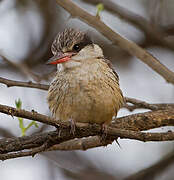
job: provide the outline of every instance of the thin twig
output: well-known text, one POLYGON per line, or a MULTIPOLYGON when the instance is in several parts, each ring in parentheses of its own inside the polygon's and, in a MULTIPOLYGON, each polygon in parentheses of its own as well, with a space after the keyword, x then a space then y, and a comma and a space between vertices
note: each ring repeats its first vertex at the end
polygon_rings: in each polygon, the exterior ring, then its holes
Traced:
POLYGON ((25 82, 19 81, 11 80, 4 78, 0 77, 0 83, 8 85, 6 86, 9 87, 17 86, 22 87, 35 88, 44 90, 48 90, 49 86, 49 85, 40 84, 38 83, 34 83, 30 81, 29 82, 25 82))
POLYGON ((171 108, 174 108, 174 104, 173 103, 161 104, 163 103, 159 104, 150 104, 146 102, 132 98, 125 97, 126 102, 129 103, 134 104, 132 105, 125 104, 125 106, 124 107, 130 110, 131 111, 132 111, 139 108, 154 110, 159 110, 171 108))
POLYGON ((47 148, 47 143, 45 143, 39 147, 33 148, 32 150, 26 151, 22 151, 16 152, 5 154, 0 154, 0 160, 4 161, 4 160, 17 158, 20 157, 30 156, 34 157, 34 155, 36 155, 38 153, 45 151, 47 148))
POLYGON ((137 105, 137 107, 142 108, 154 110, 158 110, 158 107, 154 105, 149 104, 143 101, 138 100, 131 98, 126 98, 128 97, 125 98, 127 103, 131 103, 135 105, 137 105))

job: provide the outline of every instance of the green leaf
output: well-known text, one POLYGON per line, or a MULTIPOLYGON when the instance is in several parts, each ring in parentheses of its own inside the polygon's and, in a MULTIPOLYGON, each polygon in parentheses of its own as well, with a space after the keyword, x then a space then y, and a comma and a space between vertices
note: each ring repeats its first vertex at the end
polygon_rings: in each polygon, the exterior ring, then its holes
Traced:
POLYGON ((34 125, 34 126, 38 128, 38 124, 34 121, 32 121, 25 129, 26 132, 30 127, 34 125))
POLYGON ((24 127, 23 118, 19 118, 18 116, 19 124, 19 126, 21 130, 25 128, 24 127))
POLYGON ((96 16, 99 17, 100 17, 101 10, 102 12, 104 9, 104 5, 101 3, 100 3, 95 7, 97 7, 97 11, 96 16))
POLYGON ((15 100, 15 104, 17 109, 21 109, 22 105, 22 101, 19 99, 17 100, 15 100))
POLYGON ((34 122, 34 126, 37 128, 39 128, 39 127, 36 121, 32 121, 34 122))
MULTIPOLYGON (((21 130, 21 135, 24 136, 26 135, 26 132, 30 127, 34 125, 37 129, 38 128, 38 124, 34 121, 33 120, 30 124, 29 122, 29 126, 28 124, 26 128, 24 125, 24 121, 23 118, 19 117, 18 116, 19 126, 21 130)), ((18 100, 15 100, 15 104, 17 109, 21 109, 22 107, 22 102, 19 98, 18 100)))

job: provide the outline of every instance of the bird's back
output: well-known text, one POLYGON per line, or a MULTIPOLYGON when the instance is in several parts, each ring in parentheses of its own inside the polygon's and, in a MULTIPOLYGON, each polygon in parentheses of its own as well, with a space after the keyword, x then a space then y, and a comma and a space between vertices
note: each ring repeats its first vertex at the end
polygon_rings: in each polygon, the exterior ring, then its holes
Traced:
POLYGON ((68 120, 72 119, 76 122, 83 122, 98 123, 100 124, 108 122, 109 123, 112 119, 112 117, 116 115, 123 103, 123 98, 122 93, 119 87, 118 76, 114 73, 113 69, 109 67, 105 60, 101 58, 102 59, 89 59, 85 60, 85 63, 78 67, 63 70, 65 71, 58 72, 51 84, 48 95, 48 101, 50 109, 54 117, 61 120, 68 120))

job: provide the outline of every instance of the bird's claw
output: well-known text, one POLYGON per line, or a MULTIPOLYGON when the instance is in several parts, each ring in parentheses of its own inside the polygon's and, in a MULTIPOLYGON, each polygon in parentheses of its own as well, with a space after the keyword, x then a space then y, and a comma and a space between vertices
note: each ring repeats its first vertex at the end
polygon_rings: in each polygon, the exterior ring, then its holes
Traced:
POLYGON ((106 124, 102 124, 102 130, 101 128, 102 132, 101 139, 103 141, 105 141, 107 137, 108 125, 106 124))
POLYGON ((118 139, 119 138, 115 139, 115 141, 121 150, 121 148, 122 148, 119 142, 118 143, 118 139))
POLYGON ((70 133, 74 135, 75 134, 75 130, 76 128, 75 123, 73 119, 68 120, 70 121, 70 125, 71 129, 70 127, 70 133))
MULTIPOLYGON (((111 139, 107 138, 108 130, 108 124, 104 124, 106 123, 102 124, 102 130, 101 141, 105 141, 109 142, 110 145, 113 141, 113 139, 111 139)), ((118 138, 114 140, 116 141, 116 142, 119 147, 121 148, 121 146, 118 141, 118 138)))

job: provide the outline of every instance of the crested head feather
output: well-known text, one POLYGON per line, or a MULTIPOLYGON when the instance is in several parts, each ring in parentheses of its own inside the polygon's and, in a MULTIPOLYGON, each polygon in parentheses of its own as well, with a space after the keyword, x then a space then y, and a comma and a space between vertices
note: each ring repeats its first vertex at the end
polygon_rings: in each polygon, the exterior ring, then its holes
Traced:
POLYGON ((57 34, 57 35, 52 45, 51 49, 53 54, 56 54, 57 52, 61 52, 64 47, 71 47, 76 44, 79 44, 81 49, 87 45, 91 44, 93 43, 88 35, 84 32, 77 30, 76 30, 72 28, 67 28, 69 29, 66 29, 62 32, 57 34))

